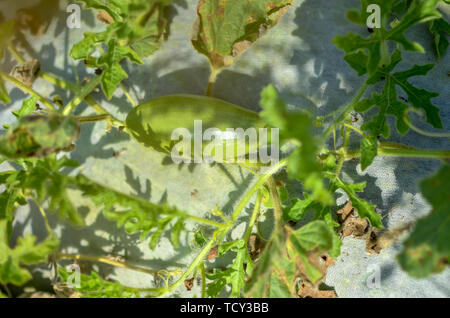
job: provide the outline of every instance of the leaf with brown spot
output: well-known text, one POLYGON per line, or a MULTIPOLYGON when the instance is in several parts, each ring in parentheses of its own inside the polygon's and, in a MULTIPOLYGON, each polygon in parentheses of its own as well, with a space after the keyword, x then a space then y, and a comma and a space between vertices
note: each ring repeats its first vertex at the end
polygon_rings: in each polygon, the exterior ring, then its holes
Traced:
POLYGON ((213 69, 217 71, 225 67, 231 66, 237 57, 243 53, 269 29, 277 24, 292 3, 292 0, 260 0, 256 1, 250 0, 200 0, 198 4, 197 11, 198 17, 194 25, 191 37, 192 44, 198 52, 206 56, 209 60, 213 69))

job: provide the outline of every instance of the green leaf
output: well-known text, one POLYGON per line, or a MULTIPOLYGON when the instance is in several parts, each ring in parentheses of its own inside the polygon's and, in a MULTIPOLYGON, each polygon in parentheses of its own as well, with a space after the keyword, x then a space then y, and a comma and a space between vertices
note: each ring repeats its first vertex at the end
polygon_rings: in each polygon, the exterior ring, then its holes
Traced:
POLYGON ((372 226, 380 229, 384 228, 382 224, 381 217, 375 210, 375 206, 357 196, 356 192, 363 192, 366 186, 366 182, 355 184, 350 184, 344 182, 338 178, 336 178, 335 181, 337 187, 345 191, 351 201, 353 206, 357 211, 361 218, 367 218, 372 226))
POLYGON ((219 255, 222 256, 229 250, 236 252, 236 257, 235 257, 232 265, 227 269, 222 271, 215 268, 212 273, 207 273, 207 279, 214 281, 207 284, 207 295, 210 297, 217 297, 226 285, 231 284, 231 292, 230 297, 235 298, 240 297, 242 288, 244 288, 246 271, 244 268, 244 264, 251 261, 247 246, 243 240, 240 240, 227 243, 226 242, 224 247, 219 247, 219 255))
MULTIPOLYGON (((184 221, 187 215, 186 213, 166 204, 158 205, 139 198, 124 194, 108 188, 92 181, 82 175, 79 175, 75 178, 70 178, 69 183, 75 186, 82 191, 84 195, 89 197, 97 206, 102 206, 104 216, 108 219, 116 222, 118 227, 123 227, 128 234, 141 233, 141 240, 144 240, 153 231, 149 245, 151 249, 154 249, 159 241, 161 236, 167 228, 171 221, 178 219, 174 226, 179 227, 184 225, 179 223, 184 221)), ((181 229, 176 229, 173 239, 177 232, 180 233, 181 229)))
POLYGON ((87 59, 95 50, 97 45, 101 43, 105 38, 105 33, 84 33, 84 39, 74 45, 73 46, 70 53, 70 56, 75 59, 87 59))
POLYGON ((430 32, 432 32, 435 51, 439 63, 441 61, 441 57, 445 54, 448 48, 449 44, 447 37, 450 33, 450 24, 443 18, 441 18, 430 22, 429 27, 430 32))
POLYGON ((29 234, 19 238, 16 246, 13 250, 8 246, 7 233, 7 220, 0 220, 0 284, 8 284, 10 283, 19 286, 23 285, 32 278, 32 277, 28 270, 20 267, 21 264, 26 265, 36 264, 42 262, 47 261, 47 257, 52 251, 56 250, 59 244, 59 240, 53 235, 50 236, 42 242, 36 244, 36 237, 29 234))
POLYGON ((125 58, 127 58, 134 63, 143 64, 142 60, 137 53, 127 46, 120 46, 115 40, 111 40, 108 44, 108 52, 98 59, 98 65, 103 66, 104 68, 101 81, 103 90, 107 98, 111 99, 118 86, 124 79, 128 78, 128 76, 119 63, 125 58))
POLYGON ((450 194, 449 190, 450 186, 450 165, 443 166, 437 174, 429 178, 422 181, 420 185, 423 195, 432 206, 433 209, 430 215, 418 220, 413 231, 404 243, 404 249, 398 256, 398 260, 402 268, 410 275, 417 278, 423 278, 435 273, 443 271, 448 265, 450 261, 450 194))
POLYGON ((362 51, 358 51, 356 52, 347 54, 344 58, 344 59, 358 74, 358 76, 361 76, 367 73, 368 58, 367 54, 362 51))
POLYGON ((87 7, 107 12, 115 20, 104 31, 96 33, 84 33, 84 39, 74 45, 70 54, 75 59, 84 59, 89 67, 100 67, 102 71, 102 88, 107 98, 111 99, 119 84, 128 76, 120 64, 123 59, 128 58, 132 63, 143 64, 143 59, 150 56, 159 49, 169 28, 168 10, 174 0, 160 0, 156 1, 136 0, 121 1, 117 0, 81 0, 87 7), (93 53, 103 44, 107 44, 108 50, 98 58, 93 57, 93 53))
POLYGON ((322 251, 330 249, 333 245, 332 232, 328 226, 324 221, 313 221, 302 227, 298 230, 294 231, 290 238, 291 241, 294 247, 299 250, 308 252, 316 249, 322 251))
POLYGON ((233 62, 269 29, 276 25, 291 4, 293 0, 260 0, 256 1, 248 0, 206 0, 199 2, 197 10, 198 16, 191 38, 193 45, 198 52, 206 56, 209 60, 213 69, 218 70, 233 64, 233 62))
POLYGON ((367 136, 367 137, 362 138, 360 150, 361 148, 361 170, 363 171, 369 166, 370 166, 377 155, 378 151, 378 141, 376 136, 367 136))
POLYGON ((24 101, 21 108, 17 111, 12 111, 13 115, 20 119, 21 118, 30 115, 36 110, 36 106, 38 99, 38 97, 36 96, 32 96, 32 97, 24 101))
POLYGON ((442 121, 439 112, 439 108, 432 104, 431 99, 440 95, 439 94, 415 87, 408 81, 412 77, 426 75, 433 68, 434 64, 425 65, 421 66, 415 65, 408 70, 400 72, 392 73, 393 70, 401 60, 401 54, 398 49, 392 54, 391 63, 384 68, 380 68, 373 76, 368 79, 369 84, 375 84, 384 79, 385 85, 382 94, 373 94, 371 98, 361 100, 355 107, 355 111, 360 112, 366 112, 376 106, 378 107, 379 113, 361 127, 364 130, 368 130, 372 136, 377 136, 381 135, 387 138, 390 136, 390 130, 387 124, 386 116, 391 115, 396 117, 396 128, 402 134, 408 133, 409 127, 405 120, 406 112, 410 107, 406 102, 399 100, 396 87, 399 87, 406 93, 408 98, 407 102, 412 105, 415 109, 422 109, 425 113, 427 118, 427 122, 436 128, 443 128, 442 121))
POLYGON ((302 200, 297 198, 292 201, 291 205, 288 206, 283 209, 284 220, 287 222, 290 221, 297 222, 303 218, 306 214, 306 213, 310 208, 314 208, 315 202, 314 197, 310 196, 307 194, 305 194, 305 199, 302 200))
POLYGON ((72 143, 78 139, 80 132, 79 124, 74 117, 64 117, 54 114, 46 116, 35 115, 20 117, 16 123, 10 127, 5 135, 0 136, 0 154, 8 158, 17 159, 17 158, 44 157, 62 151, 70 151, 73 147, 72 143))

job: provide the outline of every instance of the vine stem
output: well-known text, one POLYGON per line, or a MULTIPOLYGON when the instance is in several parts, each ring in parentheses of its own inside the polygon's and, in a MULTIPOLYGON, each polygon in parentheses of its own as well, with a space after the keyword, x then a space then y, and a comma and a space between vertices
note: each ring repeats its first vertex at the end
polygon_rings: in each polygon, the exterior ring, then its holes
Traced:
POLYGON ((279 229, 282 223, 283 212, 280 200, 275 181, 273 177, 269 177, 268 182, 269 190, 271 194, 273 203, 274 204, 275 218, 275 229, 279 229))
MULTIPOLYGON (((101 257, 85 255, 76 254, 72 254, 56 253, 56 259, 68 259, 81 260, 94 261, 111 265, 144 273, 152 275, 158 274, 162 270, 153 270, 129 264, 123 262, 115 261, 106 257, 101 257)), ((171 271, 163 270, 172 275, 181 275, 182 271, 180 270, 175 270, 171 271)))
POLYGON ((409 127, 411 129, 420 134, 428 137, 439 138, 450 138, 450 133, 448 132, 441 133, 437 132, 428 132, 421 129, 412 124, 412 123, 407 115, 411 110, 407 111, 406 111, 403 117, 404 120, 409 127))
POLYGON ((326 130, 323 135, 324 138, 327 138, 332 132, 338 126, 343 122, 344 122, 347 117, 351 112, 364 94, 367 89, 369 85, 367 78, 366 80, 350 103, 346 106, 345 106, 340 115, 326 130))
POLYGON ((37 199, 33 196, 31 196, 31 199, 34 201, 38 208, 44 220, 45 225, 48 233, 50 235, 53 231, 50 226, 49 223, 46 213, 42 206, 37 199))
POLYGON ((231 217, 230 222, 232 225, 236 221, 240 214, 243 209, 244 209, 248 202, 259 189, 262 186, 267 182, 269 178, 279 170, 287 165, 287 159, 284 159, 272 167, 262 175, 260 176, 258 180, 253 186, 246 194, 234 211, 231 217))
POLYGON ((202 298, 206 298, 206 274, 204 262, 202 262, 199 266, 199 270, 201 277, 202 282, 201 291, 201 296, 202 298))
MULTIPOLYGON (((72 83, 59 78, 49 73, 41 72, 40 77, 49 82, 63 89, 68 89, 76 94, 79 93, 79 89, 78 85, 72 83)), ((104 108, 94 100, 92 96, 89 95, 85 97, 84 101, 90 106, 99 114, 108 114, 113 125, 117 127, 124 126, 124 123, 112 115, 104 108)))
POLYGON ((260 176, 258 180, 240 201, 240 202, 233 212, 227 225, 221 229, 216 230, 212 237, 193 261, 185 272, 175 283, 168 287, 160 289, 161 293, 157 296, 161 296, 166 293, 174 290, 177 288, 195 271, 211 249, 215 246, 217 241, 219 241, 231 230, 240 214, 244 208, 253 196, 268 180, 276 172, 287 165, 287 159, 283 159, 278 164, 273 166, 260 176))
MULTIPOLYGON (((436 150, 414 149, 416 148, 410 149, 406 149, 384 148, 380 147, 378 150, 378 155, 383 156, 399 157, 414 158, 420 158, 443 159, 450 159, 450 151, 436 150)), ((352 151, 348 151, 345 155, 346 160, 347 159, 360 158, 361 154, 360 150, 356 150, 352 151)))
POLYGON ((71 101, 67 104, 62 113, 65 116, 69 115, 75 108, 77 106, 99 85, 101 81, 101 76, 96 76, 87 83, 87 85, 83 87, 71 101))
POLYGON ((83 123, 88 123, 102 121, 112 118, 111 117, 109 114, 99 114, 101 115, 83 116, 77 116, 76 118, 78 122, 83 123))
POLYGON ((56 111, 55 107, 46 99, 41 95, 30 87, 29 87, 13 77, 8 74, 1 71, 0 70, 0 75, 5 79, 7 80, 26 93, 38 97, 38 98, 44 105, 47 109, 54 111, 56 111))
POLYGON ((244 240, 247 245, 248 241, 252 232, 253 227, 259 215, 261 208, 261 203, 263 196, 262 192, 258 191, 257 197, 254 208, 253 212, 249 221, 247 229, 245 234, 244 235, 244 240))
POLYGON ((219 228, 223 228, 227 226, 226 224, 217 222, 210 220, 198 217, 191 215, 187 215, 186 217, 191 220, 200 223, 204 223, 202 224, 208 225, 219 228))
POLYGON ((211 72, 208 83, 207 89, 205 93, 206 96, 212 96, 213 91, 216 81, 218 74, 222 71, 219 69, 215 69, 215 68, 211 66, 211 72))
POLYGON ((214 234, 212 239, 207 243, 189 266, 188 268, 178 280, 173 284, 165 288, 161 289, 162 294, 158 295, 161 296, 167 292, 171 292, 175 290, 179 286, 184 283, 185 280, 190 276, 192 272, 194 272, 200 263, 204 261, 204 259, 211 249, 215 246, 217 238, 218 230, 214 234))

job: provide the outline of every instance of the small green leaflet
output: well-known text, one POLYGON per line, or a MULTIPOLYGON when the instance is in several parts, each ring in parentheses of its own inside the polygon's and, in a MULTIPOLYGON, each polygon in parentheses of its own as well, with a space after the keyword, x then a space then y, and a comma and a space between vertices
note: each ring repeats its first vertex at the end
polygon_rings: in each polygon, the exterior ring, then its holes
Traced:
POLYGON ((24 101, 21 108, 17 111, 14 111, 12 112, 14 116, 19 119, 26 116, 30 115, 36 110, 36 106, 38 99, 38 97, 36 96, 32 96, 32 97, 24 101))
POLYGON ((169 225, 172 221, 177 220, 174 226, 171 238, 176 247, 179 243, 178 237, 182 229, 184 229, 184 221, 186 217, 186 213, 179 210, 166 204, 158 205, 139 198, 127 195, 113 190, 92 181, 81 174, 74 178, 70 178, 69 183, 82 191, 84 195, 88 197, 98 206, 102 206, 104 215, 107 219, 117 222, 117 227, 123 227, 128 234, 141 233, 141 239, 143 240, 150 235, 151 239, 149 245, 151 249, 155 249, 162 235, 167 229, 169 225))
POLYGON ((449 43, 447 37, 450 33, 450 24, 443 18, 435 20, 430 22, 429 27, 430 33, 432 31, 435 50, 437 57, 439 63, 442 57, 448 49, 449 43))
POLYGON ((303 218, 306 214, 306 212, 310 209, 314 209, 315 205, 315 201, 314 198, 306 193, 305 196, 303 200, 298 198, 294 199, 289 206, 283 208, 283 215, 284 219, 286 222, 291 221, 297 222, 303 218))
POLYGON ((265 31, 276 25, 291 4, 293 0, 260 0, 256 1, 250 0, 200 0, 197 7, 198 17, 193 29, 193 33, 191 37, 192 43, 196 50, 208 58, 213 69, 220 70, 233 64, 234 60, 250 47, 257 40, 264 35, 265 31))
POLYGON ((406 112, 410 107, 406 102, 400 101, 397 92, 396 87, 400 87, 407 95, 409 104, 416 109, 420 109, 424 111, 427 118, 427 122, 436 128, 442 129, 443 127, 439 108, 434 105, 431 101, 431 99, 440 95, 437 93, 415 87, 409 81, 410 78, 417 76, 424 76, 433 68, 434 64, 422 65, 423 66, 415 65, 408 70, 394 73, 391 73, 402 58, 400 50, 395 50, 391 58, 391 63, 385 67, 380 69, 372 76, 368 79, 368 83, 373 85, 384 79, 385 83, 384 89, 381 94, 374 93, 371 98, 361 100, 355 107, 355 111, 360 112, 366 112, 378 105, 379 113, 368 122, 363 125, 361 129, 370 131, 371 136, 378 136, 382 135, 387 139, 390 135, 390 129, 386 122, 386 116, 391 115, 396 117, 396 127, 400 134, 408 133, 409 127, 405 121, 404 116, 407 116, 406 112))
MULTIPOLYGON (((135 298, 139 297, 139 293, 136 289, 132 288, 126 287, 117 282, 108 281, 103 279, 95 272, 91 272, 90 275, 82 274, 80 276, 80 286, 74 289, 81 294, 79 298, 135 298)), ((70 277, 70 273, 62 267, 58 267, 58 272, 59 276, 64 283, 66 283, 70 277)))
POLYGON ((143 60, 139 57, 137 53, 127 46, 120 46, 115 40, 111 40, 108 44, 108 52, 102 56, 98 60, 98 65, 104 69, 102 76, 102 88, 108 98, 111 99, 115 91, 119 85, 124 79, 128 78, 128 76, 120 64, 121 60, 127 58, 131 61, 138 64, 144 64, 143 60))
POLYGON ((393 41, 399 44, 407 51, 414 51, 424 53, 424 49, 420 44, 408 40, 404 34, 407 29, 416 24, 422 23, 440 18, 441 14, 437 11, 436 7, 439 0, 413 0, 408 10, 398 23, 394 24, 392 28, 388 29, 388 15, 392 10, 395 0, 362 0, 362 8, 360 13, 354 10, 348 14, 352 22, 366 25, 368 14, 366 10, 369 4, 376 4, 380 6, 382 18, 382 24, 380 29, 375 29, 370 36, 366 38, 354 33, 350 33, 346 36, 337 36, 333 40, 337 47, 346 53, 346 59, 353 68, 357 71, 359 75, 363 75, 367 73, 372 74, 383 64, 387 64, 389 60, 387 41, 393 41), (361 64, 356 62, 358 57, 362 58, 360 54, 364 55, 361 61, 366 61, 365 69, 361 64))
POLYGON ((378 141, 376 137, 374 136, 365 136, 361 141, 361 160, 360 158, 361 166, 361 170, 363 171, 369 166, 370 166, 377 155, 378 149, 378 141))
POLYGON ((7 131, 5 135, 0 136, 0 155, 13 159, 35 157, 45 157, 51 154, 63 151, 69 151, 73 150, 73 143, 78 139, 80 132, 80 125, 74 117, 65 117, 55 114, 49 114, 48 116, 40 115, 32 115, 21 117, 23 113, 30 112, 31 105, 35 104, 32 100, 28 100, 17 114, 15 115, 19 117, 16 123, 11 126, 7 131))
POLYGON ((27 233, 24 237, 19 237, 16 245, 13 249, 9 247, 7 237, 7 221, 4 219, 0 219, 0 284, 8 284, 10 283, 19 286, 23 285, 32 278, 32 277, 29 271, 20 265, 29 265, 47 261, 47 255, 58 248, 59 241, 53 234, 40 243, 36 243, 36 237, 27 233))
POLYGON ((230 251, 236 252, 236 256, 232 265, 227 269, 222 271, 215 268, 212 273, 207 273, 207 278, 214 281, 207 284, 207 295, 214 298, 217 297, 226 285, 231 284, 232 289, 231 292, 230 297, 235 298, 241 296, 241 291, 244 287, 246 274, 250 274, 252 261, 248 252, 247 244, 242 239, 232 242, 226 243, 219 247, 219 256, 223 256, 226 252, 230 251), (246 264, 246 268, 243 266, 246 264))
POLYGON ((410 275, 417 278, 421 278, 426 277, 434 273, 438 273, 444 270, 450 262, 450 190, 450 165, 443 166, 437 174, 421 182, 420 187, 423 195, 433 207, 431 214, 423 218, 418 220, 413 231, 409 237, 405 242, 403 251, 397 257, 402 268, 410 275))
POLYGON ((375 206, 368 202, 358 197, 356 193, 363 192, 366 186, 366 182, 361 183, 357 184, 351 184, 344 182, 337 177, 334 182, 335 182, 336 186, 344 191, 352 202, 353 207, 357 210, 358 213, 361 218, 367 218, 372 226, 381 229, 385 227, 382 224, 381 217, 375 210, 375 206))

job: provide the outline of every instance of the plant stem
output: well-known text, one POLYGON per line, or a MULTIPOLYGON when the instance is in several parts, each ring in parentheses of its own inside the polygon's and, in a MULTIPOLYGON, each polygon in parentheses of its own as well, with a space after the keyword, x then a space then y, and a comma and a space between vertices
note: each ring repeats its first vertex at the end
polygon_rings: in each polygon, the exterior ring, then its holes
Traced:
POLYGON ((366 134, 361 130, 356 127, 353 126, 349 124, 345 123, 344 126, 355 131, 359 134, 364 137, 366 137, 366 134))
POLYGON ((450 138, 450 133, 448 132, 441 133, 435 132, 428 132, 421 129, 412 124, 408 116, 406 111, 405 114, 403 117, 404 120, 409 127, 411 129, 420 134, 428 137, 439 138, 450 138))
POLYGON ((128 91, 121 82, 120 87, 129 101, 132 105, 134 107, 138 106, 137 105, 137 104, 134 100, 131 95, 128 91))
POLYGON ((255 203, 254 209, 248 224, 248 226, 243 238, 246 244, 247 244, 248 241, 252 232, 254 224, 255 224, 261 210, 261 204, 262 198, 263 196, 261 191, 258 191, 257 197, 255 203))
POLYGON ((47 109, 54 111, 56 110, 54 106, 46 99, 41 95, 30 87, 29 87, 13 77, 1 71, 0 70, 0 75, 5 79, 7 80, 26 93, 38 97, 39 100, 45 105, 47 109))
POLYGON ((199 266, 199 271, 201 275, 202 284, 201 289, 201 298, 206 298, 206 275, 204 263, 203 261, 199 266))
POLYGON ((274 181, 273 177, 272 177, 268 179, 268 183, 269 189, 271 194, 274 207, 275 215, 275 225, 274 230, 279 229, 282 223, 283 212, 280 200, 275 181, 274 181))
POLYGON ((208 86, 205 95, 208 96, 212 96, 213 91, 216 80, 218 75, 221 71, 220 69, 218 70, 211 66, 211 73, 209 79, 208 86))
MULTIPOLYGON (((49 82, 64 89, 68 89, 76 94, 80 92, 79 86, 73 83, 66 81, 55 76, 49 73, 41 72, 40 77, 49 82)), ((111 119, 110 119, 114 126, 119 127, 124 125, 124 123, 115 117, 110 114, 110 113, 94 100, 92 96, 89 95, 85 97, 84 101, 95 110, 98 114, 109 114, 111 119)))
POLYGON ((268 179, 272 177, 272 175, 282 168, 287 165, 287 159, 284 159, 274 166, 270 168, 267 172, 260 176, 258 180, 246 194, 240 202, 234 211, 231 217, 230 222, 232 224, 234 224, 243 209, 244 209, 248 202, 258 190, 262 186, 268 181, 268 179))
MULTIPOLYGON (((414 158, 421 158, 442 159, 450 159, 450 150, 436 150, 414 149, 405 149, 383 148, 378 148, 378 155, 383 156, 399 157, 414 158)), ((348 151, 345 156, 346 159, 358 158, 362 155, 358 149, 354 151, 348 151)))
POLYGON ((221 223, 206 219, 198 217, 191 215, 187 215, 187 218, 191 220, 196 222, 201 223, 219 228, 223 228, 227 226, 227 224, 221 223))
POLYGON ((382 142, 381 144, 380 142, 380 147, 385 148, 402 149, 415 149, 415 148, 410 146, 393 142, 382 142))
POLYGON ((327 129, 323 134, 323 137, 326 138, 332 133, 332 131, 336 129, 339 125, 343 123, 349 114, 353 111, 354 107, 359 101, 364 94, 367 89, 369 85, 368 86, 367 78, 366 80, 357 93, 350 103, 346 106, 345 107, 341 114, 327 129))
POLYGON ((53 231, 50 226, 49 223, 47 216, 44 209, 43 208, 37 199, 33 196, 31 196, 31 198, 35 203, 39 210, 44 220, 45 225, 48 233, 50 235, 53 231))
POLYGON ((162 289, 163 293, 168 292, 170 292, 174 290, 184 282, 198 266, 204 259, 211 249, 215 246, 216 242, 216 237, 218 233, 219 230, 214 233, 213 237, 203 248, 181 277, 173 284, 167 288, 162 289))
MULTIPOLYGON (((91 256, 87 255, 71 254, 57 253, 56 256, 57 259, 68 259, 83 260, 100 262, 118 267, 124 268, 152 275, 158 274, 162 270, 152 270, 132 265, 110 259, 111 258, 103 257, 91 256)), ((176 270, 172 271, 166 271, 173 275, 181 275, 182 271, 180 270, 176 270)))
POLYGON ((67 104, 62 113, 65 116, 69 115, 75 108, 77 106, 94 90, 101 81, 101 76, 96 76, 88 82, 88 84, 81 89, 77 94, 72 101, 67 104))
POLYGON ((108 119, 112 117, 108 114, 99 114, 101 115, 83 116, 77 116, 76 118, 78 122, 82 123, 86 123, 102 121, 103 121, 108 119))
POLYGON ((249 201, 253 196, 261 187, 266 182, 271 178, 273 174, 277 172, 280 169, 287 165, 287 161, 288 160, 284 159, 274 166, 270 168, 267 172, 260 176, 258 180, 246 194, 242 199, 232 214, 230 220, 226 226, 219 229, 213 234, 213 238, 205 245, 201 251, 196 257, 182 276, 173 284, 167 288, 160 289, 161 293, 157 296, 161 296, 166 293, 174 290, 180 286, 203 261, 207 254, 216 244, 216 242, 221 240, 226 233, 231 230, 240 214, 249 201))

